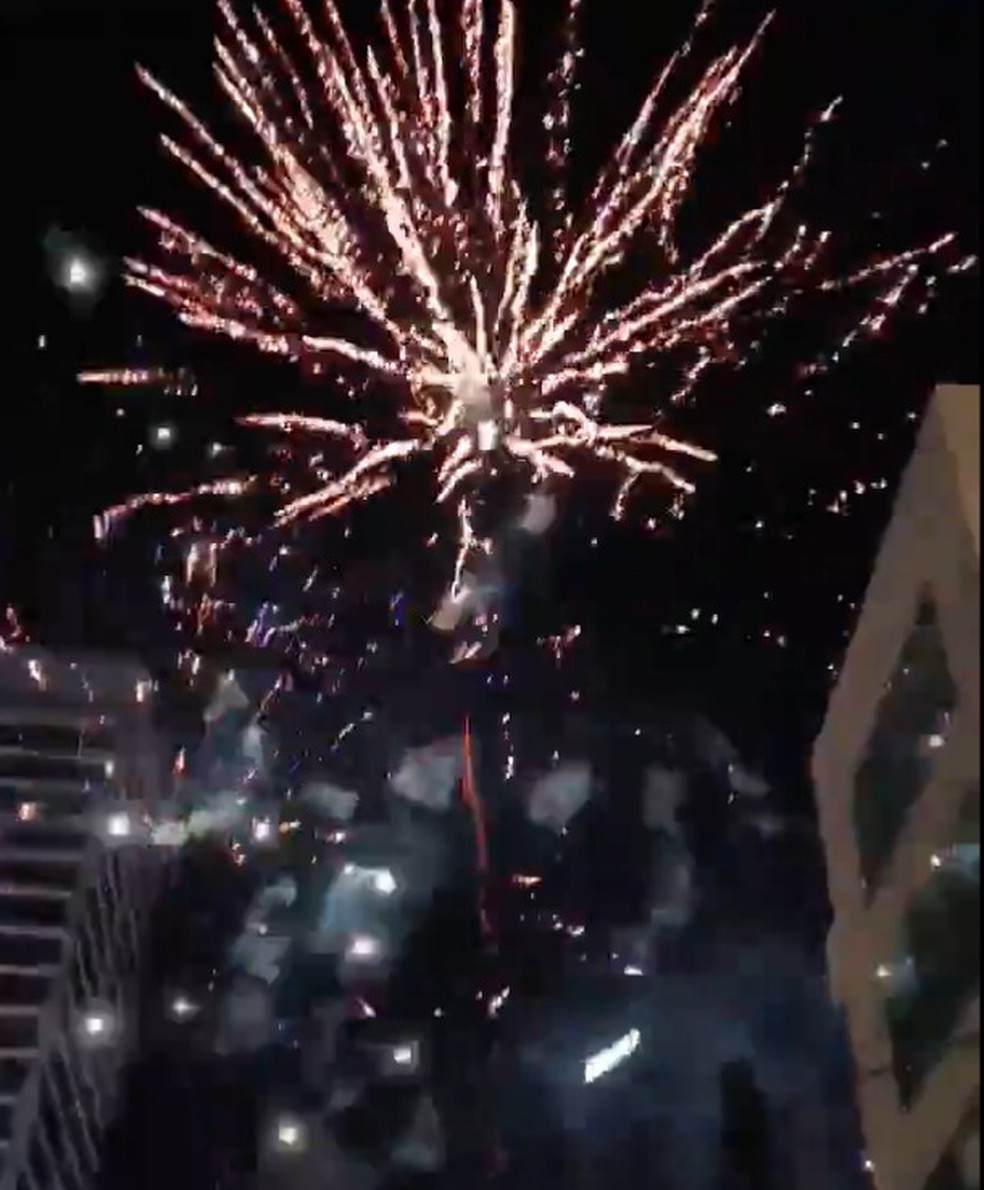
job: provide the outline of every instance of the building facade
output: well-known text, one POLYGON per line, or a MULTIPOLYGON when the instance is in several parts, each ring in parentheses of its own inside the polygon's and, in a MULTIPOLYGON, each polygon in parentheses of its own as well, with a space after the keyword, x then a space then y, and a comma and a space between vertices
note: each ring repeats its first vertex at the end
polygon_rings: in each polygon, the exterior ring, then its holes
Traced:
POLYGON ((114 1114, 119 1074, 128 1054, 132 996, 142 935, 161 872, 159 852, 140 845, 141 825, 162 791, 163 758, 151 720, 152 681, 137 665, 106 659, 53 655, 38 648, 0 649, 0 1190, 86 1190, 98 1169, 101 1133, 114 1114))
POLYGON ((979 388, 946 385, 935 392, 925 418, 815 750, 813 772, 835 916, 828 944, 832 993, 843 1008, 852 1038, 869 1168, 878 1190, 968 1190, 979 1186, 979 989, 980 557, 979 388))

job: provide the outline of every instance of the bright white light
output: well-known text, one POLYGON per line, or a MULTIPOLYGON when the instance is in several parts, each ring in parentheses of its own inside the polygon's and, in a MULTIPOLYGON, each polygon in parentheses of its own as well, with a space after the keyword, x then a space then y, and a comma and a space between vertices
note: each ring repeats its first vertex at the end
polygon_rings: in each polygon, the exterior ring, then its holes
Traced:
POLYGON ((890 984, 894 993, 914 987, 919 978, 919 974, 913 956, 907 954, 893 962, 880 964, 876 969, 876 976, 878 980, 890 984))
POLYGON ((944 851, 935 853, 930 858, 931 867, 936 871, 946 869, 953 874, 957 874, 970 879, 979 879, 980 859, 980 847, 978 843, 958 843, 947 847, 944 851))
POLYGON ((74 259, 69 262, 66 271, 66 283, 72 288, 85 288, 91 281, 91 271, 87 263, 80 259, 74 259))
POLYGON ((292 1116, 283 1116, 277 1121, 275 1134, 277 1147, 284 1152, 300 1152, 306 1147, 307 1139, 307 1129, 302 1121, 292 1116))
POLYGON ((274 830, 272 822, 267 819, 259 819, 254 821, 252 831, 254 842, 261 843, 269 842, 273 836, 274 830))
POLYGON ((106 829, 110 838, 120 840, 130 838, 133 832, 133 822, 129 813, 122 811, 110 815, 107 820, 106 829))
POLYGON ((175 427, 167 423, 160 423, 152 427, 150 431, 150 441, 152 446, 156 449, 167 449, 174 445, 176 438, 176 432, 175 427))
POLYGON ((74 253, 66 258, 62 272, 62 283, 67 290, 74 293, 83 293, 90 292, 95 288, 98 278, 97 271, 92 261, 80 253, 74 253))
POLYGON ((500 435, 498 425, 495 421, 483 420, 477 425, 477 441, 479 450, 486 453, 495 449, 498 444, 500 435))
POLYGON ((605 1076, 635 1053, 641 1042, 641 1033, 634 1028, 623 1037, 586 1061, 584 1065, 584 1084, 590 1084, 605 1076))
POLYGON ((374 962, 379 960, 382 954, 382 946, 378 938, 367 935, 356 935, 350 941, 346 950, 346 956, 349 960, 361 962, 374 962))
POLYGON ((117 1019, 110 1005, 94 1004, 81 1014, 78 1020, 79 1041, 86 1047, 98 1048, 112 1044, 118 1034, 117 1019))
POLYGON ((393 1047, 392 1058, 394 1065, 404 1068, 414 1068, 417 1063, 417 1050, 415 1045, 411 1044, 406 1044, 393 1047))
POLYGON ((926 742, 928 749, 935 751, 944 747, 946 742, 945 736, 939 733, 933 733, 927 737, 926 742))
POLYGON ((380 1055, 380 1060, 383 1076, 396 1079, 404 1079, 415 1076, 419 1070, 421 1062, 421 1053, 420 1044, 414 1040, 407 1040, 387 1047, 380 1055))
POLYGON ((199 1007, 196 1003, 186 996, 182 994, 176 994, 171 1000, 169 1008, 170 1014, 172 1018, 178 1021, 186 1021, 198 1014, 199 1007))
POLYGON ((381 870, 371 874, 372 883, 375 890, 380 894, 386 896, 392 895, 396 892, 398 887, 397 882, 392 872, 388 870, 381 870))
POLYGON ((490 1018, 496 1018, 499 1014, 507 1001, 511 993, 511 989, 507 987, 491 998, 488 1008, 488 1014, 490 1018))
POLYGON ((625 966, 624 973, 625 975, 631 977, 643 977, 645 973, 642 968, 633 965, 625 966))

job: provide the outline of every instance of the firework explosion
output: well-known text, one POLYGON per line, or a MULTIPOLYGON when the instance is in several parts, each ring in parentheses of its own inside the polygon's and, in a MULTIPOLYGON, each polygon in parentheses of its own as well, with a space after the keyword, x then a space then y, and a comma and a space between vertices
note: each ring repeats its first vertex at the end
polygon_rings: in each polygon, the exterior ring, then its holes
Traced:
MULTIPOLYGON (((169 303, 184 323, 325 372, 357 370, 400 396, 398 423, 384 439, 362 423, 355 398, 350 420, 277 412, 243 419, 310 460, 308 486, 275 476, 280 525, 329 516, 397 484, 405 461, 424 456, 433 466, 435 500, 453 511, 459 548, 453 593, 495 553, 495 538, 476 526, 475 510, 486 481, 506 470, 528 491, 572 479, 585 463, 604 464, 616 478, 613 513, 620 517, 635 486, 650 477, 668 484, 677 507, 693 486, 684 461, 711 462, 713 453, 664 431, 664 423, 710 369, 738 365, 766 324, 806 295, 859 293, 861 310, 836 351, 880 329, 905 300, 924 303, 939 272, 963 268, 952 237, 868 262, 848 275, 832 277, 825 265, 829 235, 790 220, 786 201, 809 165, 815 125, 794 168, 765 202, 743 213, 693 257, 678 248, 678 215, 692 194, 695 163, 724 110, 733 104, 769 21, 746 42, 715 57, 680 101, 668 102, 682 62, 692 56, 694 37, 664 68, 583 204, 568 204, 565 180, 579 49, 577 30, 581 0, 569 0, 562 57, 553 73, 543 121, 552 180, 543 193, 525 192, 517 167, 514 128, 517 16, 514 0, 496 0, 494 18, 481 0, 459 0, 450 19, 435 0, 383 0, 381 41, 360 53, 348 37, 334 0, 325 0, 321 28, 298 0, 282 0, 287 23, 281 33, 259 13, 247 24, 222 0, 215 72, 220 86, 254 135, 252 155, 244 161, 218 142, 182 101, 144 71, 141 79, 181 118, 186 142, 163 138, 166 149, 224 204, 262 252, 279 260, 283 283, 157 211, 143 212, 159 240, 158 262, 127 261, 128 283, 169 303), (656 361, 674 381, 653 397, 653 412, 643 425, 619 421, 610 388, 633 367, 656 361), (646 280, 631 296, 607 308, 595 298, 602 279, 622 267, 630 248, 646 255, 646 280), (361 315, 359 335, 332 334, 340 311, 361 315)), ((178 494, 149 493, 112 512, 252 491, 260 479, 243 476, 178 494)))

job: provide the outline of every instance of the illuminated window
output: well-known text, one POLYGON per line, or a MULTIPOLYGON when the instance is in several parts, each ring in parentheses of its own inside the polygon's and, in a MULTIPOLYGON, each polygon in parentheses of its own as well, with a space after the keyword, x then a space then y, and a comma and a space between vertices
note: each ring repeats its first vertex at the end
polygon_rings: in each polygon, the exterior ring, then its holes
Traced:
POLYGON ((943 747, 956 704, 956 692, 949 668, 934 605, 925 601, 882 700, 868 750, 855 776, 854 819, 862 875, 869 897, 874 895, 885 872, 909 810, 926 786, 938 754, 943 747))
POLYGON ((913 898, 906 913, 903 946, 906 961, 888 966, 886 1012, 892 1043, 895 1072, 903 1103, 911 1105, 930 1071, 951 1046, 979 1046, 978 1036, 960 1037, 958 1026, 968 1005, 979 990, 980 950, 980 890, 979 863, 966 862, 975 838, 979 839, 979 791, 975 789, 968 795, 958 827, 956 841, 937 856, 926 884, 913 898), (897 970, 903 975, 892 979, 897 970))

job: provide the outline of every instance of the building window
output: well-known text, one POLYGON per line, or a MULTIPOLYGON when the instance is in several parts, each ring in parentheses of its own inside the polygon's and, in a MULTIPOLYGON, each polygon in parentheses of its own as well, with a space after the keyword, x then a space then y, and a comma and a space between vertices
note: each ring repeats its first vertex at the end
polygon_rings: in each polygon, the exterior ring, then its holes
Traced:
POLYGON ((854 820, 862 875, 869 899, 874 895, 888 866, 909 811, 927 783, 939 750, 943 747, 956 705, 956 694, 934 605, 928 601, 922 604, 916 624, 903 649, 894 674, 884 694, 868 749, 855 777, 854 820))
POLYGON ((948 1049, 955 1046, 979 1046, 979 1035, 959 1036, 960 1021, 973 996, 979 993, 980 940, 979 791, 975 789, 968 798, 953 842, 934 856, 929 880, 911 901, 906 915, 901 959, 878 971, 888 985, 885 1011, 892 1043, 894 1068, 902 1102, 907 1106, 913 1102, 928 1074, 948 1049))

